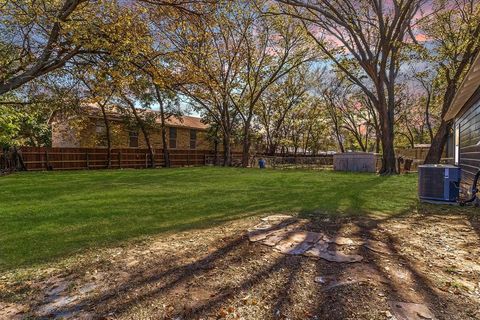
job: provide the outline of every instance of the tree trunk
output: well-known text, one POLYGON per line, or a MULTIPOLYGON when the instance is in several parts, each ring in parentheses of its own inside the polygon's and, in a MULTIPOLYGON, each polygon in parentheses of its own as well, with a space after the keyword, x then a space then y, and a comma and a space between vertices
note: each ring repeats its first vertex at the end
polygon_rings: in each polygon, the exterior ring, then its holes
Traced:
POLYGON ((341 153, 344 153, 345 151, 345 149, 340 135, 338 131, 336 129, 336 135, 335 133, 337 140, 341 153))
POLYGON ((11 158, 12 164, 10 170, 11 171, 15 170, 18 171, 27 171, 26 165, 25 164, 23 160, 23 156, 20 150, 18 150, 16 146, 14 146, 11 155, 12 153, 11 158))
POLYGON ((304 145, 304 155, 307 155, 307 151, 310 140, 311 132, 312 128, 311 125, 310 125, 307 131, 306 136, 305 142, 304 145))
POLYGON ((149 165, 151 168, 155 168, 155 164, 154 153, 150 140, 149 135, 142 120, 138 114, 136 109, 134 105, 131 101, 126 99, 128 104, 129 104, 136 120, 136 121, 140 128, 144 137, 148 150, 150 159, 149 160, 149 165))
POLYGON ((385 105, 379 107, 380 114, 381 138, 383 155, 382 158, 382 165, 380 173, 384 175, 393 174, 397 173, 396 167, 396 163, 394 145, 394 132, 393 109, 390 113, 385 103, 385 105))
POLYGON ((248 167, 249 161, 250 143, 250 141, 244 142, 246 141, 244 141, 242 153, 242 166, 244 167, 248 167))
POLYGON ((250 140, 250 124, 246 123, 244 127, 243 141, 242 154, 242 167, 248 167, 249 161, 249 155, 251 143, 250 140))
POLYGON ((451 126, 451 122, 447 123, 443 119, 449 108, 454 98, 457 88, 456 83, 459 81, 455 79, 450 79, 443 97, 441 117, 441 122, 439 127, 432 140, 431 145, 424 162, 426 164, 434 164, 439 163, 442 155, 445 144, 448 139, 448 134, 450 130, 451 126))
POLYGON ((393 140, 393 135, 383 135, 386 137, 382 139, 383 158, 382 156, 382 167, 380 171, 381 174, 393 174, 397 172, 396 169, 396 164, 394 147, 393 140))
MULTIPOLYGON (((474 58, 479 54, 480 47, 472 41, 464 50, 463 58, 457 68, 453 77, 447 77, 447 85, 445 93, 443 97, 441 117, 442 120, 439 128, 432 140, 431 146, 427 155, 425 162, 427 164, 438 163, 441 158, 445 144, 448 139, 448 134, 453 123, 445 123, 444 118, 454 98, 461 80, 461 75, 470 68, 474 58)), ((478 38, 480 31, 480 25, 477 25, 472 34, 472 39, 478 38)))
POLYGON ((269 147, 268 150, 268 155, 274 156, 276 152, 277 148, 277 144, 272 142, 269 147))
POLYGON ((432 141, 431 145, 424 162, 426 164, 438 164, 440 161, 443 153, 444 147, 448 139, 448 137, 452 124, 451 122, 447 122, 442 120, 438 129, 432 141))
POLYGON ((270 154, 270 152, 272 148, 273 142, 269 126, 266 126, 266 131, 265 135, 266 139, 266 144, 265 151, 264 149, 265 154, 270 154))
POLYGON ((363 151, 361 152, 366 152, 366 147, 363 142, 361 135, 357 132, 353 132, 353 129, 352 132, 356 141, 357 141, 359 145, 361 150, 363 151))
POLYGON ((161 129, 162 143, 163 146, 162 151, 163 149, 164 166, 168 168, 172 166, 171 165, 169 154, 169 151, 167 141, 166 127, 163 125, 161 125, 161 129))
POLYGON ((171 165, 169 154, 169 150, 167 142, 167 130, 165 124, 165 115, 163 109, 163 105, 162 103, 160 107, 161 123, 161 132, 163 149, 164 166, 168 168, 172 166, 171 165))
POLYGON ((224 157, 223 166, 231 166, 232 164, 231 153, 230 136, 229 134, 224 132, 223 137, 223 155, 224 157))
POLYGON ((214 141, 214 166, 217 166, 218 164, 218 146, 219 142, 216 137, 214 141))
POLYGON ((100 104, 101 109, 105 126, 106 131, 107 147, 107 168, 111 168, 112 159, 111 144, 111 134, 110 125, 106 112, 105 108, 105 104, 100 104))
POLYGON ((430 142, 431 144, 434 138, 433 131, 430 121, 430 106, 431 94, 429 94, 427 99, 428 99, 426 108, 425 113, 425 120, 429 136, 430 140, 430 142))
POLYGON ((161 132, 163 149, 164 166, 168 168, 172 165, 171 164, 169 156, 169 151, 167 142, 166 125, 165 127, 166 121, 165 111, 164 109, 163 100, 161 96, 160 91, 157 85, 155 85, 155 88, 157 100, 159 104, 161 123, 161 132))

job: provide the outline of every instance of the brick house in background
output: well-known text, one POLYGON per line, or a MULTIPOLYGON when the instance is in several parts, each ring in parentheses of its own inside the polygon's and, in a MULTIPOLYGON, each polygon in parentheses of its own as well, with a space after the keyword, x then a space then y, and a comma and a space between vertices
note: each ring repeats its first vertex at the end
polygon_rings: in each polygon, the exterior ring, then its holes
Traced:
MULTIPOLYGON (((53 115, 50 120, 52 132, 52 147, 98 148, 106 148, 106 129, 101 110, 97 105, 87 105, 81 113, 69 115, 58 112, 53 115)), ((207 138, 208 125, 202 123, 200 118, 188 116, 172 117, 166 120, 168 149, 176 150, 213 150, 213 145, 207 138)), ((128 123, 129 117, 122 114, 115 108, 106 113, 110 126, 112 148, 146 148, 145 141, 140 129, 128 123)), ((160 127, 160 117, 157 111, 149 110, 139 110, 146 116, 154 119, 156 125, 149 132, 152 147, 156 149, 163 149, 160 127)))

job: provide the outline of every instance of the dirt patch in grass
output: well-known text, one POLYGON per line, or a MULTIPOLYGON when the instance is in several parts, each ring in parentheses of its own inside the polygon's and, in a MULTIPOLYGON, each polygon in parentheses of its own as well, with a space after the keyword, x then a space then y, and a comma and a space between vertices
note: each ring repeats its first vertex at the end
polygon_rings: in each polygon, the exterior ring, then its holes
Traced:
POLYGON ((67 265, 57 266, 25 274, 3 274, 0 280, 0 319, 30 318, 127 319, 394 319, 426 319, 480 319, 480 217, 453 213, 435 214, 425 212, 384 219, 360 217, 318 217, 300 220, 302 230, 321 233, 330 240, 329 247, 348 255, 358 255, 363 258, 360 262, 348 263, 331 262, 317 257, 282 253, 270 246, 249 240, 247 231, 259 223, 261 218, 250 218, 207 229, 162 236, 120 247, 99 250, 77 256, 67 265))

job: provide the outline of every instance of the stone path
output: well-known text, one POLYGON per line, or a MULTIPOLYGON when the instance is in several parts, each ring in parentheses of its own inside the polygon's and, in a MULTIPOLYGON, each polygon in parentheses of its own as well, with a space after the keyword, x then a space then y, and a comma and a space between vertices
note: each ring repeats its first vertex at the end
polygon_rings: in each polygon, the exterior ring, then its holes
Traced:
MULTIPOLYGON (((309 221, 299 219, 286 215, 274 215, 263 218, 261 223, 248 230, 248 234, 250 242, 257 242, 271 247, 278 252, 290 255, 302 255, 307 257, 320 258, 330 262, 345 263, 360 262, 365 258, 358 254, 345 253, 342 249, 344 247, 357 248, 361 246, 380 254, 389 255, 393 254, 386 244, 380 241, 368 239, 364 240, 356 240, 341 236, 331 238, 320 232, 304 231, 303 226, 309 221)), ((324 286, 323 291, 328 291, 338 287, 358 283, 372 281, 387 283, 389 280, 379 276, 377 271, 370 268, 368 264, 358 268, 357 272, 352 272, 351 277, 340 279, 330 276, 318 276, 314 281, 324 286)), ((425 304, 394 301, 389 301, 390 310, 385 313, 390 319, 399 320, 410 320, 435 319, 434 315, 425 304)))
POLYGON ((348 263, 359 262, 363 260, 363 256, 356 254, 347 254, 340 250, 335 249, 331 247, 357 246, 363 244, 374 251, 380 251, 385 248, 379 243, 372 244, 371 240, 368 244, 358 241, 348 238, 339 236, 340 237, 330 238, 323 233, 302 230, 302 226, 308 221, 299 219, 295 219, 291 216, 283 215, 274 215, 262 219, 262 223, 258 224, 248 232, 249 240, 253 242, 259 242, 265 245, 273 247, 277 251, 285 254, 298 255, 320 258, 333 262, 348 263))

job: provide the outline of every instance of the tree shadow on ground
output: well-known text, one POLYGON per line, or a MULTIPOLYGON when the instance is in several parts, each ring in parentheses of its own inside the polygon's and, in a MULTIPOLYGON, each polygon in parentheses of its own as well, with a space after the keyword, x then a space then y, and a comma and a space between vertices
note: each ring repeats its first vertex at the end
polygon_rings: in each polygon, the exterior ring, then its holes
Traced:
MULTIPOLYGON (((103 305, 99 312, 107 314, 112 313, 121 314, 134 306, 154 298, 168 294, 177 287, 183 286, 193 279, 207 275, 221 262, 225 265, 243 264, 245 260, 254 258, 249 249, 250 245, 246 233, 231 239, 227 243, 210 254, 191 263, 174 267, 158 272, 151 270, 145 275, 146 270, 139 270, 137 274, 132 275, 126 283, 108 292, 104 293, 96 300, 80 300, 73 305, 57 311, 58 314, 71 314, 83 306, 90 305, 103 305)), ((282 256, 267 268, 251 275, 237 286, 221 286, 215 294, 201 304, 188 307, 181 310, 174 310, 177 315, 191 316, 206 313, 237 293, 253 286, 285 266, 288 256, 282 256)))
MULTIPOLYGON (((168 261, 159 261, 157 266, 137 269, 121 284, 103 292, 95 298, 80 299, 67 307, 58 309, 56 314, 73 314, 79 310, 94 312, 99 317, 110 314, 120 317, 135 314, 136 309, 149 310, 155 317, 191 319, 209 317, 221 317, 247 308, 252 318, 274 319, 279 318, 304 319, 313 318, 344 319, 349 318, 364 319, 386 318, 384 312, 390 310, 389 301, 400 301, 426 304, 439 319, 449 319, 454 314, 467 319, 462 311, 471 307, 469 301, 450 293, 441 291, 428 272, 428 266, 418 259, 419 250, 412 253, 408 250, 406 238, 414 235, 413 230, 428 221, 435 222, 428 216, 420 214, 413 217, 402 214, 383 218, 313 216, 301 227, 307 230, 322 232, 330 236, 342 235, 354 239, 379 241, 384 244, 388 254, 371 251, 364 246, 352 247, 350 252, 361 254, 365 260, 355 264, 329 262, 301 256, 283 255, 264 245, 249 242, 246 232, 229 238, 202 257, 195 257, 191 263, 178 264, 173 258, 168 261), (328 286, 314 281, 315 277, 334 278, 338 283, 334 286, 328 286), (399 234, 393 228, 405 228, 406 232, 399 234)), ((336 247, 331 250, 344 250, 336 247)), ((281 227, 277 224, 273 229, 281 227)))

